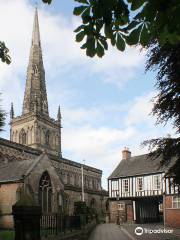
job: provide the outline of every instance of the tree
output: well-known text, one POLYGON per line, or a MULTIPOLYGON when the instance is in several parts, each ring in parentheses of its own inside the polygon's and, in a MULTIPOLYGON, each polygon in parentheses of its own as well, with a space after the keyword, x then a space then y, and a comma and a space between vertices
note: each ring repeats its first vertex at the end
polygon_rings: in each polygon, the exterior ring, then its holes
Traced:
MULTIPOLYGON (((176 130, 178 137, 180 133, 180 43, 172 45, 168 43, 161 47, 157 41, 149 44, 148 58, 146 68, 146 70, 157 70, 156 83, 156 87, 158 91, 158 95, 154 98, 154 106, 152 112, 157 118, 157 123, 165 124, 169 121, 172 121, 173 126, 176 130)), ((162 155, 163 156, 161 164, 164 165, 168 164, 173 157, 175 159, 175 163, 170 169, 167 174, 174 174, 174 182, 180 184, 180 137, 174 138, 169 136, 165 138, 159 138, 144 142, 145 145, 149 145, 151 152, 150 156, 155 157, 162 155)))
POLYGON ((3 127, 5 124, 5 114, 6 116, 5 112, 1 109, 1 105, 0 107, 0 132, 3 131, 3 127))
MULTIPOLYGON (((118 50, 123 51, 127 45, 135 45, 139 44, 143 47, 148 49, 148 58, 146 70, 158 69, 156 87, 159 93, 154 100, 154 107, 151 113, 157 117, 157 123, 166 123, 171 120, 179 136, 180 132, 180 46, 180 1, 176 0, 169 1, 163 0, 101 0, 74 0, 82 5, 74 8, 74 15, 81 16, 82 24, 76 30, 76 42, 85 41, 81 47, 86 50, 87 56, 94 57, 95 55, 102 57, 108 49, 108 44, 115 46, 118 50)), ((144 143, 149 145, 151 151, 150 156, 156 157, 160 155, 164 156, 161 165, 167 165, 175 156, 176 160, 170 169, 168 173, 174 175, 174 182, 180 184, 180 137, 174 138, 168 137, 149 140, 144 143)), ((43 0, 44 2, 51 3, 52 0, 43 0)))
MULTIPOLYGON (((76 34, 76 41, 78 42, 85 41, 81 47, 82 49, 86 49, 86 54, 91 57, 97 56, 101 57, 105 54, 105 50, 108 50, 108 44, 115 46, 118 50, 123 51, 127 45, 133 45, 140 44, 145 48, 151 41, 155 39, 162 45, 167 42, 173 44, 180 41, 180 0, 174 0, 171 1, 163 0, 99 0, 73 0, 81 5, 74 8, 74 15, 81 16, 82 24, 75 30, 76 34)), ((53 0, 41 0, 44 2, 50 4, 53 0)))
POLYGON ((0 41, 0 58, 2 62, 4 62, 8 64, 10 64, 11 60, 10 56, 9 55, 9 50, 6 46, 4 42, 0 41))
MULTIPOLYGON (((155 100, 152 113, 157 116, 157 123, 166 123, 172 120, 174 126, 177 130, 178 135, 180 132, 180 82, 180 66, 179 62, 180 56, 179 44, 180 40, 180 0, 174 0, 170 1, 164 0, 79 0, 73 0, 81 4, 74 8, 74 15, 81 16, 82 24, 75 30, 77 42, 83 42, 81 48, 86 50, 87 56, 92 57, 96 56, 102 57, 108 49, 109 44, 115 47, 120 51, 124 51, 127 45, 140 45, 149 50, 148 60, 146 70, 158 68, 157 81, 156 86, 159 92, 155 100)), ((169 159, 175 156, 179 159, 169 171, 175 175, 175 182, 180 183, 180 178, 179 174, 180 166, 180 138, 168 138, 156 139, 145 142, 150 144, 150 150, 157 149, 153 153, 157 155, 163 154, 164 158, 162 164, 168 163, 169 159)), ((8 50, 3 42, 0 42, 0 56, 1 60, 10 63, 10 58, 8 54, 8 50)), ((51 4, 52 0, 41 0, 45 3, 51 4)))

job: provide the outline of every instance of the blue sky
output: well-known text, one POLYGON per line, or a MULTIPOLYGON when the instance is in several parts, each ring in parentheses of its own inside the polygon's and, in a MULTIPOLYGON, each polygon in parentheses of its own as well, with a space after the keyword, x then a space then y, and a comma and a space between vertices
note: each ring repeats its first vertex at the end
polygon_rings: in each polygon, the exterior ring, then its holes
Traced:
MULTIPOLYGON (((146 148, 142 149, 139 144, 144 140, 155 137, 163 136, 175 133, 170 125, 166 126, 155 126, 155 118, 149 116, 152 106, 151 99, 156 93, 154 87, 155 80, 154 73, 149 73, 145 74, 144 70, 146 61, 145 52, 137 48, 129 48, 123 53, 119 52, 111 47, 103 59, 96 58, 92 59, 88 58, 80 48, 80 44, 76 43, 73 31, 79 23, 80 19, 72 15, 72 10, 75 5, 74 1, 60 0, 54 0, 51 6, 39 4, 39 18, 45 70, 50 113, 52 117, 56 118, 58 106, 61 105, 63 126, 62 133, 62 138, 63 156, 79 162, 85 159, 87 164, 103 169, 103 185, 106 189, 106 179, 121 159, 121 152, 125 146, 130 148, 132 155, 135 155, 147 152, 146 148)), ((2 93, 2 108, 8 112, 10 107, 10 103, 14 102, 15 112, 16 116, 21 114, 23 97, 30 46, 34 13, 34 1, 16 0, 0 1, 0 18, 1 40, 4 40, 11 51, 12 61, 11 66, 0 63, 0 90, 2 93)), ((1 137, 9 138, 9 128, 8 124, 9 118, 8 116, 5 131, 1 133, 1 137)))

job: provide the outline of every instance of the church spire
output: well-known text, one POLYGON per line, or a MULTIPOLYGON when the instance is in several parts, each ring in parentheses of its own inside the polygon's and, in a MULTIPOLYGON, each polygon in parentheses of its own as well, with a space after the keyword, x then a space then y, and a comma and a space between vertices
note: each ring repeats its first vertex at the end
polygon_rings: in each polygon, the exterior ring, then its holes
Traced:
POLYGON ((40 34, 39 27, 38 14, 37 7, 35 10, 34 24, 33 26, 32 41, 32 45, 35 45, 40 46, 40 34))
POLYGON ((41 44, 39 27, 38 14, 37 7, 35 11, 35 12, 33 28, 32 37, 32 42, 30 52, 29 62, 27 70, 26 86, 25 90, 23 106, 23 114, 31 113, 34 112, 42 114, 48 115, 48 104, 46 90, 45 77, 45 73, 43 63, 41 44))

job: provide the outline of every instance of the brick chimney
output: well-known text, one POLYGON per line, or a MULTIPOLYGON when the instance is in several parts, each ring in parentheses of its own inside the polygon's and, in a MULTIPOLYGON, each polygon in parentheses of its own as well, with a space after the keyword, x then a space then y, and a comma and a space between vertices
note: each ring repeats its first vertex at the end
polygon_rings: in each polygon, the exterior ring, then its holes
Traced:
POLYGON ((129 148, 125 147, 123 151, 122 152, 122 159, 127 159, 131 158, 131 151, 130 153, 129 148))

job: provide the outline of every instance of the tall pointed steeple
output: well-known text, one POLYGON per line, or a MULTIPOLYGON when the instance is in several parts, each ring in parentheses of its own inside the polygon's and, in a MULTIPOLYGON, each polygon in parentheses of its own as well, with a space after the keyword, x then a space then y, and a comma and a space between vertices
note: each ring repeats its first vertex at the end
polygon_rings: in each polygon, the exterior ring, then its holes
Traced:
POLYGON ((48 105, 46 89, 45 78, 45 73, 43 63, 41 44, 39 27, 38 14, 37 7, 35 11, 33 30, 32 37, 32 42, 30 52, 29 62, 27 70, 26 86, 25 91, 23 105, 23 109, 22 113, 24 114, 36 112, 34 113, 41 114, 49 115, 48 110, 48 105))
POLYGON ((31 46, 30 53, 29 61, 27 71, 26 85, 25 89, 23 105, 22 116, 14 117, 13 107, 11 107, 11 116, 10 123, 11 127, 10 132, 10 137, 11 141, 29 146, 42 151, 45 151, 50 154, 61 157, 62 156, 61 147, 61 113, 59 107, 57 119, 54 119, 49 116, 48 109, 48 104, 46 90, 45 77, 45 73, 43 63, 42 51, 41 46, 39 26, 38 17, 38 12, 36 8, 35 12, 31 46))

